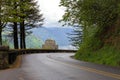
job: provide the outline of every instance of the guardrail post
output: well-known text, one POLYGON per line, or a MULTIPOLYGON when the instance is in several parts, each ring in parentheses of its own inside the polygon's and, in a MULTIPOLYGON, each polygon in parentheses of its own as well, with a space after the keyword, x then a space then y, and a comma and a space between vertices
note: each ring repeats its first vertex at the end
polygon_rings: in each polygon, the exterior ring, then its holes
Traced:
POLYGON ((8 66, 8 55, 9 47, 7 46, 0 46, 0 69, 3 69, 8 68, 9 64, 8 66))

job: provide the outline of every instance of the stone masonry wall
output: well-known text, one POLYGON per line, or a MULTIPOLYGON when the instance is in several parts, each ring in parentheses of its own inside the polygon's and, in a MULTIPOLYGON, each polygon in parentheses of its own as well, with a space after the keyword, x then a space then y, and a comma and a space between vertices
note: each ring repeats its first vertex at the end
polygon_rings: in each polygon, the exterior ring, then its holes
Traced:
POLYGON ((3 69, 8 68, 8 52, 9 48, 10 47, 0 46, 0 69, 3 69))

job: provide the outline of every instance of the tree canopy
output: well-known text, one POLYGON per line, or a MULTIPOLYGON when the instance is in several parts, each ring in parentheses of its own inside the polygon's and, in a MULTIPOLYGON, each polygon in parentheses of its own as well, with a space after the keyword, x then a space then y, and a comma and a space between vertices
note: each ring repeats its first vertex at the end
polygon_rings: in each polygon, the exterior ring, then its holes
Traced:
MULTIPOLYGON (((31 33, 25 30, 28 30, 34 28, 35 28, 42 25, 43 23, 44 18, 43 17, 38 7, 40 7, 37 4, 36 0, 0 0, 0 43, 2 46, 2 31, 4 27, 5 27, 7 23, 13 26, 10 27, 12 28, 14 43, 14 47, 17 49, 19 47, 18 43, 19 45, 18 41, 19 35, 18 35, 20 32, 20 44, 24 45, 25 47, 25 42, 26 32, 31 33)), ((9 25, 8 24, 6 28, 8 28, 9 25)))
POLYGON ((63 21, 67 22, 67 23, 71 24, 72 21, 72 24, 77 24, 75 23, 85 25, 87 24, 87 26, 90 25, 104 26, 108 25, 112 25, 112 24, 118 17, 120 13, 120 1, 118 0, 61 0, 61 6, 62 6, 66 7, 66 11, 64 12, 66 12, 63 17, 63 21))
POLYGON ((110 32, 111 30, 109 29, 117 28, 119 27, 115 25, 120 18, 120 1, 118 0, 61 0, 61 6, 64 6, 66 9, 64 16, 63 14, 63 18, 64 19, 60 20, 65 22, 65 24, 70 25, 76 25, 74 24, 82 25, 83 27, 83 31, 84 39, 87 35, 88 38, 89 35, 94 33, 94 37, 95 36, 102 40, 103 39, 107 36, 109 36, 106 38, 109 38, 112 33, 118 32, 118 28, 117 31, 110 32), (92 32, 91 34, 91 30, 95 30, 92 32), (90 29, 91 28, 93 29, 90 29))

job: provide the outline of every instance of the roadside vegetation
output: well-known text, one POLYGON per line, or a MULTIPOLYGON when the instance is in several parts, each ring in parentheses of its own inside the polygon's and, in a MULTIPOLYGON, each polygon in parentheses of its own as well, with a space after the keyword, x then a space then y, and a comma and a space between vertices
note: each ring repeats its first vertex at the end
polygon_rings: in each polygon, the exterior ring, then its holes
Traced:
MULTIPOLYGON (((80 39, 79 44, 79 49, 75 56, 73 56, 77 59, 86 61, 91 62, 108 65, 120 67, 120 1, 118 0, 61 0, 61 6, 64 6, 66 9, 65 13, 62 20, 61 21, 65 22, 65 25, 70 25, 72 26, 79 25, 82 30, 82 35, 83 36, 78 39, 80 39)), ((75 36, 80 36, 81 34, 75 34, 75 36)), ((76 42, 74 41, 76 40, 72 39, 73 42, 76 42)))

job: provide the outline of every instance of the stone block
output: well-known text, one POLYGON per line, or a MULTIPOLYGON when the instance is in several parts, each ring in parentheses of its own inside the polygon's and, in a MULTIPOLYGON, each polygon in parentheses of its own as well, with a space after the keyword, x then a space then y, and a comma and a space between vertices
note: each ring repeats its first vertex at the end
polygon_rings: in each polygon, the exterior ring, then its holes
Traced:
POLYGON ((9 47, 7 46, 0 46, 0 69, 3 69, 8 68, 8 53, 9 47))

